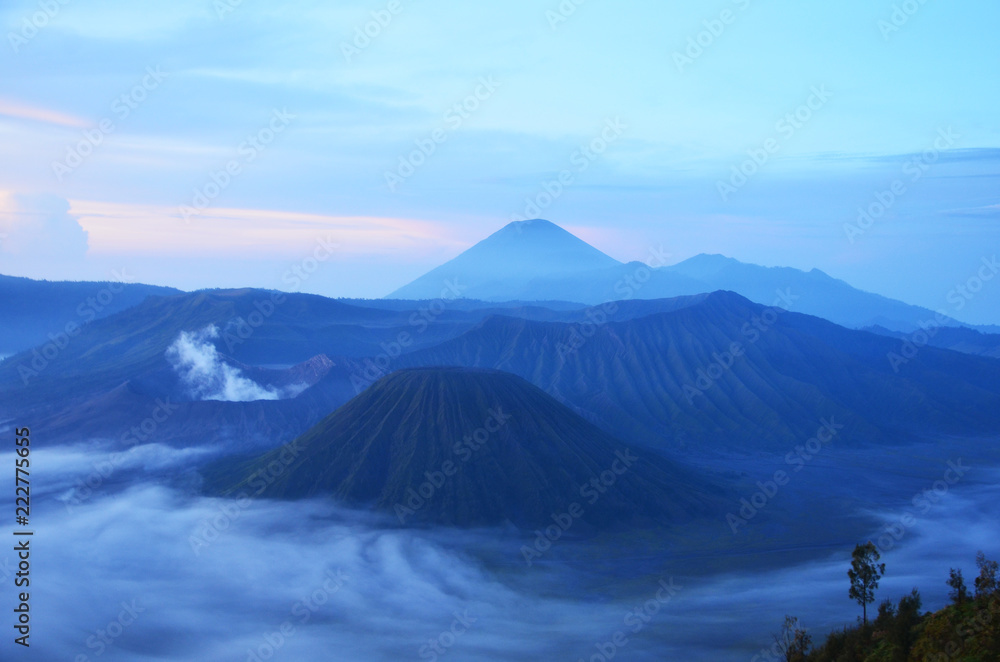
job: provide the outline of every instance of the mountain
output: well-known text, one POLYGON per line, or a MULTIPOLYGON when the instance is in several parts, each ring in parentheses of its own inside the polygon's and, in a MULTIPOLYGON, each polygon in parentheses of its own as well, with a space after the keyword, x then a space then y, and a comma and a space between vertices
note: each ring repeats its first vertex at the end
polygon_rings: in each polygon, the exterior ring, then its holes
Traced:
POLYGON ((215 430, 220 436, 275 443, 299 434, 348 399, 375 377, 363 360, 391 366, 399 352, 432 346, 469 330, 486 317, 500 312, 540 319, 574 320, 582 316, 580 305, 556 304, 556 310, 534 306, 505 306, 468 300, 425 303, 379 302, 377 306, 356 305, 315 295, 245 289, 241 290, 211 290, 152 297, 129 309, 85 324, 74 335, 52 340, 0 362, 0 421, 19 418, 39 421, 36 428, 50 439, 117 438, 157 409, 157 399, 169 398, 177 412, 156 427, 155 441, 177 445, 205 443, 205 430, 215 430), (191 392, 166 352, 183 334, 199 334, 214 326, 217 336, 204 339, 216 352, 215 374, 228 369, 253 381, 263 391, 279 389, 284 399, 277 401, 257 400, 245 395, 246 402, 224 402, 191 392), (295 395, 300 384, 310 385, 303 394, 295 395))
POLYGON ((936 320, 946 326, 965 326, 954 319, 939 320, 936 312, 863 291, 816 269, 807 272, 791 268, 772 268, 743 263, 725 256, 701 254, 669 267, 663 264, 620 263, 546 220, 513 222, 448 262, 389 295, 396 299, 432 299, 440 297, 447 283, 458 283, 463 297, 493 301, 569 301, 587 305, 630 299, 663 299, 728 289, 760 304, 771 305, 783 298, 794 298, 794 310, 821 317, 852 329, 880 325, 894 331, 909 332, 936 320))
MULTIPOLYGON (((416 333, 418 326, 410 324, 411 312, 395 312, 356 307, 320 296, 248 290, 214 290, 151 298, 134 308, 92 322, 59 346, 54 341, 11 357, 0 364, 0 401, 12 406, 16 402, 44 401, 105 391, 130 380, 144 382, 158 389, 156 395, 181 395, 175 390, 176 376, 165 353, 182 332, 192 333, 213 325, 219 330, 213 342, 228 363, 287 367, 321 354, 333 357, 374 355, 380 351, 380 344, 394 341, 402 330, 411 330, 415 346, 459 333, 449 333, 450 319, 443 313, 426 325, 426 333, 416 333)), ((474 317, 459 328, 464 331, 481 318, 474 317)))
POLYGON ((962 327, 948 327, 932 328, 928 331, 919 331, 907 333, 890 330, 877 325, 864 329, 871 332, 895 338, 917 344, 949 349, 965 353, 995 358, 1000 358, 1000 333, 984 333, 973 329, 962 327))
POLYGON ((17 313, 0 316, 0 356, 13 354, 45 342, 50 334, 64 333, 69 324, 81 326, 90 321, 106 317, 138 304, 151 296, 164 296, 180 293, 174 288, 117 282, 55 282, 0 275, 0 309, 17 313))
POLYGON ((465 526, 510 523, 525 530, 554 524, 554 515, 572 512, 577 529, 615 527, 638 522, 681 523, 717 508, 720 491, 689 475, 688 471, 663 459, 634 449, 596 428, 535 387, 516 376, 497 371, 447 368, 401 370, 380 380, 290 444, 244 464, 208 471, 210 486, 231 495, 245 492, 268 498, 292 499, 329 496, 348 504, 368 506, 396 514, 401 523, 421 522, 465 526), (275 473, 275 462, 284 469, 275 473))
POLYGON ((348 377, 353 365, 331 365, 327 357, 320 356, 286 370, 272 371, 253 370, 248 372, 264 387, 296 386, 297 396, 285 399, 236 402, 214 400, 192 400, 160 395, 161 387, 151 386, 148 379, 129 380, 109 390, 40 407, 31 411, 30 419, 40 421, 35 427, 50 444, 65 441, 101 440, 114 450, 126 450, 135 445, 154 443, 177 447, 209 447, 231 453, 244 453, 269 448, 279 441, 294 438, 323 418, 330 410, 331 402, 344 402, 354 394, 348 377))
POLYGON ((926 346, 910 358, 903 339, 849 330, 816 317, 764 307, 729 291, 659 300, 627 300, 593 309, 557 310, 523 306, 449 310, 446 306, 427 318, 415 302, 409 310, 360 307, 311 295, 288 295, 272 310, 265 305, 275 293, 256 290, 199 292, 151 299, 121 313, 90 323, 50 360, 45 346, 0 362, 0 418, 38 421, 39 432, 54 441, 89 436, 115 439, 150 415, 160 398, 179 405, 175 416, 157 426, 154 440, 176 445, 205 443, 205 430, 217 430, 228 439, 246 438, 256 445, 288 441, 388 373, 403 368, 446 366, 503 370, 526 379, 608 433, 635 445, 710 453, 784 451, 812 437, 825 417, 846 425, 840 442, 859 445, 947 435, 983 436, 1000 427, 1000 360, 926 346), (191 389, 166 352, 184 333, 191 334, 215 325, 219 336, 205 339, 201 350, 215 352, 216 371, 235 371, 265 391, 281 389, 281 400, 262 400, 252 394, 239 403, 191 389), (251 334, 238 335, 247 319, 256 322, 251 334), (39 361, 37 374, 22 373, 39 361))
MULTIPOLYGON (((706 291, 727 290, 736 292, 753 301, 764 304, 772 304, 778 291, 790 291, 798 297, 794 306, 794 311, 822 317, 847 328, 863 328, 877 323, 896 331, 909 332, 918 328, 921 323, 927 324, 937 321, 937 314, 929 309, 908 304, 875 294, 862 291, 817 269, 808 272, 786 267, 764 267, 745 263, 720 255, 701 254, 664 269, 670 272, 694 279, 704 284, 706 291)), ((963 326, 957 320, 946 318, 943 324, 956 327, 963 326)))
POLYGON ((457 338, 400 357, 396 366, 463 366, 503 370, 521 376, 604 429, 634 443, 702 452, 784 452, 810 439, 828 420, 842 426, 837 445, 885 444, 944 435, 991 435, 1000 427, 1000 361, 926 346, 911 358, 896 363, 891 357, 902 352, 899 340, 841 327, 816 317, 766 308, 730 292, 720 292, 684 300, 687 305, 625 321, 545 322, 494 316, 457 338))
POLYGON ((536 296, 538 288, 532 288, 532 280, 554 276, 565 277, 619 267, 620 263, 549 221, 538 219, 511 223, 449 261, 389 295, 389 299, 437 299, 448 289, 450 283, 456 284, 462 297, 495 301, 520 299, 519 292, 531 292, 533 296, 523 298, 527 300, 551 299, 560 300, 559 296, 536 296))

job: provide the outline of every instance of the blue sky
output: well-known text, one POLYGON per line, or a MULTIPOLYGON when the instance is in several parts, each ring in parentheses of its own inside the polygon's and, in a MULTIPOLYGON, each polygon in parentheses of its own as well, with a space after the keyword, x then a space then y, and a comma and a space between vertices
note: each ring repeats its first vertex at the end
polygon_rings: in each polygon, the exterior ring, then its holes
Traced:
POLYGON ((261 0, 179 0, 172 2, 21 0, 3 3, 0 20, 6 38, 0 49, 0 272, 35 277, 105 279, 123 271, 135 280, 183 287, 240 286, 282 287, 282 273, 312 254, 318 240, 339 246, 302 289, 335 296, 382 296, 513 220, 533 212, 566 227, 620 260, 641 259, 661 243, 676 261, 704 252, 726 254, 748 262, 821 269, 862 288, 948 312, 969 322, 1000 323, 1000 278, 987 283, 961 312, 949 308, 947 294, 970 278, 1000 245, 1000 130, 997 123, 1000 6, 993 2, 847 0, 836 3, 749 0, 700 2, 513 1, 460 5, 430 0, 265 3, 261 0), (858 208, 880 210, 885 211, 858 234, 858 208), (568 182, 559 192, 553 183, 564 171, 568 182))

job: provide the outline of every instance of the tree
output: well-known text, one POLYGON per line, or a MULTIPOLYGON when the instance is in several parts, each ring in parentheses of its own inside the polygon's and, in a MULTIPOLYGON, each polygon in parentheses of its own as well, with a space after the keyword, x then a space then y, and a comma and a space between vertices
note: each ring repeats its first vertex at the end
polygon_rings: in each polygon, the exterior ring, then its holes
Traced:
POLYGON ((882 601, 879 605, 878 612, 874 623, 876 630, 888 630, 891 624, 894 623, 897 615, 896 607, 892 600, 887 598, 882 601))
POLYGON ((880 555, 876 546, 870 541, 863 545, 857 544, 852 554, 851 568, 847 572, 851 584, 848 596, 859 603, 863 609, 863 623, 867 627, 867 604, 874 602, 874 594, 880 579, 885 571, 885 563, 879 564, 880 555))
POLYGON ((909 596, 904 596, 900 599, 895 618, 890 634, 890 639, 902 653, 901 659, 909 659, 909 654, 917 639, 916 630, 922 618, 921 614, 922 600, 918 591, 915 587, 909 596))
POLYGON ((785 662, 804 662, 812 641, 811 636, 795 617, 786 614, 782 635, 774 635, 778 650, 783 651, 785 662))
POLYGON ((961 607, 968 598, 969 594, 961 570, 957 570, 953 568, 950 571, 950 576, 947 582, 948 586, 952 589, 949 593, 949 596, 956 605, 961 607))
POLYGON ((985 599, 998 590, 998 565, 997 561, 987 560, 983 552, 979 551, 976 558, 976 563, 979 570, 979 575, 974 581, 977 599, 985 599))

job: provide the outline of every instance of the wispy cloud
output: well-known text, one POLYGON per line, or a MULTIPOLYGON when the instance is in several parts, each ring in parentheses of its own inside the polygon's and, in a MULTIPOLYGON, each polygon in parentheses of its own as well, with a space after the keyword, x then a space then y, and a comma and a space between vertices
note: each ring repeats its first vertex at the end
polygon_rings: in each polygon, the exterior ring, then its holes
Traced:
POLYGON ((91 126, 91 122, 73 115, 50 109, 30 105, 14 100, 0 98, 0 115, 10 118, 23 119, 41 123, 74 128, 85 128, 91 126))
POLYGON ((211 208, 184 225, 176 206, 167 206, 73 200, 70 208, 90 234, 92 249, 97 253, 156 253, 161 255, 232 254, 242 257, 255 254, 298 256, 320 236, 334 235, 340 245, 340 254, 377 255, 430 252, 437 253, 443 249, 462 250, 471 244, 454 237, 454 231, 441 223, 416 219, 372 216, 338 216, 265 209, 211 208))

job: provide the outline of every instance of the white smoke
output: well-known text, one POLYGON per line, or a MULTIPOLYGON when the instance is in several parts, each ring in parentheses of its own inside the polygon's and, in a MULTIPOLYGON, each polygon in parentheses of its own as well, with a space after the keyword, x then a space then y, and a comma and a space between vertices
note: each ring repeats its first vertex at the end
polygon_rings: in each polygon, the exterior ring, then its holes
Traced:
POLYGON ((286 394, 274 388, 263 386, 244 376, 241 370, 224 362, 211 340, 219 336, 219 330, 214 324, 196 332, 182 332, 166 352, 166 357, 194 398, 201 400, 211 400, 233 402, 244 402, 258 400, 276 400, 297 395, 295 391, 286 394))

